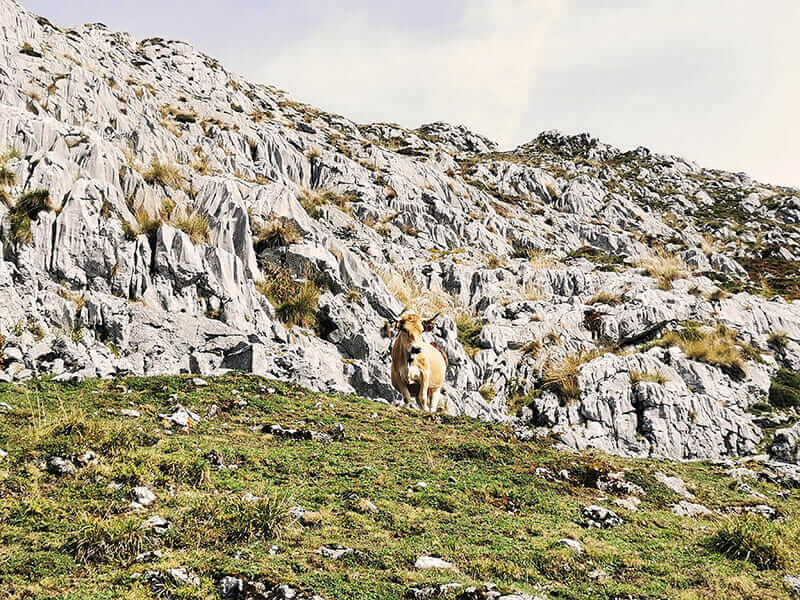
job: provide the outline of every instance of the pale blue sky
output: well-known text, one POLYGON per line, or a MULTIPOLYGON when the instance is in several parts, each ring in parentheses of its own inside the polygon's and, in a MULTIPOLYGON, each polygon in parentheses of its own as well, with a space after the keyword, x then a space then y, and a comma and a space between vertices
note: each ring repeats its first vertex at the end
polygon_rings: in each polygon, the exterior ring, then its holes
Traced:
POLYGON ((763 181, 800 186, 800 5, 800 0, 628 0, 439 0, 365 1, 242 0, 225 2, 206 0, 22 0, 26 7, 64 26, 98 21, 141 37, 161 37, 186 40, 251 80, 277 85, 298 99, 362 122, 385 120, 411 127, 436 119, 465 124, 509 148, 527 141, 546 128, 572 133, 588 131, 606 141, 628 149, 642 144, 660 152, 679 154, 710 167, 745 171, 763 181))

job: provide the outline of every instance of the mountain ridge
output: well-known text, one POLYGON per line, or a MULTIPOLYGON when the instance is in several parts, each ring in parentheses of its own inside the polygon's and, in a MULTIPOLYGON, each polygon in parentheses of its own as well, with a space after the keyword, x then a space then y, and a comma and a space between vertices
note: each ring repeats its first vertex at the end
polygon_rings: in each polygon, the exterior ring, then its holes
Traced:
MULTIPOLYGON (((800 370, 800 192, 638 148, 624 152, 591 136, 547 131, 513 150, 499 150, 494 142, 461 126, 436 121, 411 130, 387 123, 360 124, 298 102, 274 87, 249 83, 182 41, 140 40, 95 24, 64 30, 24 10, 15 0, 1 0, 3 71, 0 75, 0 145, 5 146, 0 224, 3 248, 0 264, 0 330, 5 348, 0 379, 13 381, 44 374, 65 380, 128 374, 217 373, 238 369, 299 383, 315 389, 357 393, 386 402, 399 401, 389 379, 387 320, 405 308, 443 315, 433 335, 449 358, 448 383, 454 412, 493 421, 516 421, 520 436, 555 435, 574 448, 594 447, 624 455, 705 458, 752 453, 770 438, 750 409, 767 403, 777 373, 800 370), (647 382, 634 381, 633 373, 647 373, 647 382)), ((787 425, 797 418, 791 405, 779 417, 787 425)))

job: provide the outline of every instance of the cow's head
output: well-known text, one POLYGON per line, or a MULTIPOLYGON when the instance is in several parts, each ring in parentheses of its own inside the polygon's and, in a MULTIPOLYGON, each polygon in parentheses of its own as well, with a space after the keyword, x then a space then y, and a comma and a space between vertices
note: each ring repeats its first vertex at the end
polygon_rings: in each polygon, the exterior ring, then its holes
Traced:
POLYGON ((401 339, 409 349, 408 352, 408 361, 412 362, 416 355, 420 353, 422 348, 422 333, 425 331, 431 331, 439 314, 429 319, 423 320, 418 313, 405 313, 397 319, 396 325, 401 339))

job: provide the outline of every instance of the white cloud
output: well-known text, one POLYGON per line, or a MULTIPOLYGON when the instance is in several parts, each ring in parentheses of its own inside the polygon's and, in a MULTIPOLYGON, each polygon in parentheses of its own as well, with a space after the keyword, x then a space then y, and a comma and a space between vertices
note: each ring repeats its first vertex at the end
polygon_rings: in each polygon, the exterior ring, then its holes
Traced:
POLYGON ((505 143, 517 137, 521 119, 535 81, 539 55, 550 28, 562 6, 561 0, 549 0, 533 3, 505 1, 467 2, 449 37, 393 29, 391 22, 376 26, 374 16, 368 20, 363 12, 344 16, 340 13, 309 35, 298 39, 275 54, 249 57, 240 68, 264 81, 274 82, 303 100, 360 121, 388 120, 415 127, 425 121, 446 120, 463 124, 505 143))

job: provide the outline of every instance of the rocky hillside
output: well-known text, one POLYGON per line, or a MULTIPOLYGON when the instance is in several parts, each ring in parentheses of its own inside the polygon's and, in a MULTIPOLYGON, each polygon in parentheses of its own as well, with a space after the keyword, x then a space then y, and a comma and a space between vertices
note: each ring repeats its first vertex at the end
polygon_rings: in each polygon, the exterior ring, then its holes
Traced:
POLYGON ((202 379, 195 376, 89 379, 78 384, 35 381, 0 386, 0 597, 11 600, 203 599, 234 600, 615 600, 783 599, 800 590, 800 479, 779 463, 759 458, 680 462, 611 457, 597 451, 578 453, 555 448, 550 440, 515 441, 509 425, 401 410, 355 397, 315 393, 250 375, 232 374, 202 379))
POLYGON ((437 122, 412 130, 385 123, 362 125, 296 101, 277 88, 248 82, 185 43, 154 38, 140 41, 97 24, 66 30, 32 14, 13 0, 0 0, 0 244, 0 380, 15 381, 49 374, 62 381, 130 374, 219 374, 235 368, 325 391, 352 392, 391 403, 399 400, 389 380, 387 323, 406 306, 427 314, 442 311, 434 336, 449 358, 447 395, 453 412, 495 421, 513 419, 520 439, 554 436, 570 447, 639 457, 706 458, 750 454, 762 447, 787 460, 796 460, 800 312, 800 191, 760 183, 642 148, 624 152, 586 135, 567 136, 549 131, 513 151, 500 151, 493 142, 462 127, 437 122))

